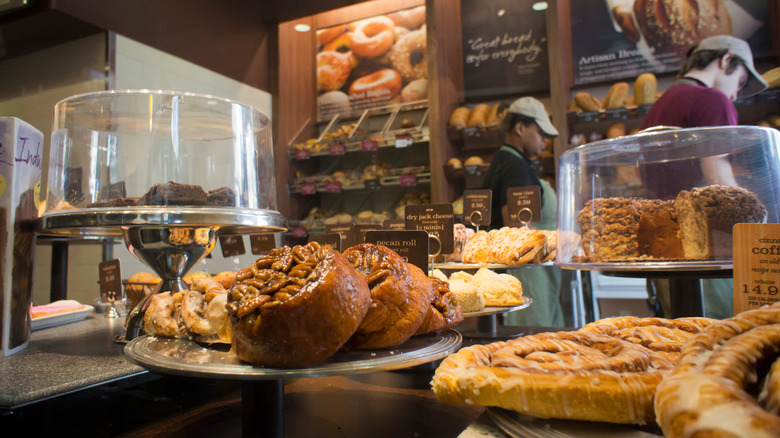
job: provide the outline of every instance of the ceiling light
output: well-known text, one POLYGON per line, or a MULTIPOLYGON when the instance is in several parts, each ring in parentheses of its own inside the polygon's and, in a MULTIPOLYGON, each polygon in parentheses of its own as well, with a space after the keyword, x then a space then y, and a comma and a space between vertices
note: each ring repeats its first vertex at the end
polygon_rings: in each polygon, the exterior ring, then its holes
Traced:
POLYGON ((547 9, 548 7, 548 2, 544 1, 539 1, 541 2, 537 2, 532 5, 532 9, 536 11, 542 11, 547 9))
POLYGON ((309 25, 305 24, 298 24, 294 26, 294 29, 299 32, 306 32, 310 31, 311 27, 309 25))

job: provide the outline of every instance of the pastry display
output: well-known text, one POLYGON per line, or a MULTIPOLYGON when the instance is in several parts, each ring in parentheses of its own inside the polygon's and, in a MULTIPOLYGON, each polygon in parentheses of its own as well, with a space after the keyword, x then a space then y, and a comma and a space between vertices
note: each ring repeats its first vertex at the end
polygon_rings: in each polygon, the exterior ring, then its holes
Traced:
POLYGON ((680 359, 673 371, 658 385, 655 400, 655 413, 665 437, 674 438, 712 436, 745 437, 780 437, 780 349, 780 302, 757 309, 743 312, 732 318, 716 322, 705 328, 683 347, 680 359))
MULTIPOLYGON (((484 297, 486 306, 495 307, 493 306, 503 307, 516 306, 524 303, 523 296, 523 288, 521 282, 515 277, 509 274, 500 274, 486 268, 480 268, 469 280, 480 292, 484 297)), ((462 273, 467 274, 455 277, 468 280, 467 273, 462 273)))
POLYGON ((202 278, 194 281, 190 290, 185 290, 174 293, 168 292, 162 292, 151 296, 149 305, 144 314, 144 330, 148 335, 186 339, 208 343, 231 343, 232 335, 231 325, 226 308, 228 292, 220 283, 209 278, 202 278))
POLYGON ((541 259, 547 259, 553 248, 547 245, 549 238, 554 232, 542 230, 533 230, 526 227, 518 228, 505 227, 488 231, 480 230, 466 244, 463 249, 463 263, 494 263, 518 265, 530 262, 542 251, 541 259))
POLYGON ((344 256, 349 262, 365 279, 370 289, 371 305, 348 345, 353 349, 377 349, 393 347, 401 344, 415 334, 423 322, 436 292, 429 278, 417 267, 407 263, 396 253, 384 246, 366 243, 351 247, 343 252, 344 256))
POLYGON ((229 293, 227 309, 233 324, 233 349, 240 359, 258 366, 285 368, 311 366, 331 357, 353 335, 369 309, 372 298, 365 280, 340 253, 330 247, 312 242, 306 245, 276 249, 236 274, 236 284, 229 293))
POLYGON ((166 183, 154 184, 138 201, 138 205, 144 206, 149 205, 162 206, 175 205, 177 206, 182 205, 201 206, 207 204, 207 195, 201 186, 196 185, 182 184, 171 181, 166 183))
POLYGON ((450 291, 448 283, 432 275, 429 279, 434 289, 434 298, 430 305, 421 325, 415 333, 415 335, 420 335, 437 332, 441 332, 462 322, 464 318, 462 308, 455 294, 450 291))
POLYGON ((600 198, 589 200, 576 217, 582 236, 582 247, 586 258, 591 261, 618 261, 664 259, 691 259, 730 258, 732 250, 732 228, 737 223, 759 223, 764 221, 767 213, 766 208, 756 195, 746 189, 715 185, 680 192, 674 201, 665 201, 616 197, 612 198, 600 198))
POLYGON ((467 347, 446 358, 436 370, 432 382, 433 391, 438 399, 442 402, 501 407, 536 417, 642 424, 654 421, 653 398, 656 386, 674 365, 660 355, 641 345, 617 338, 590 332, 581 331, 536 334, 509 341, 467 347))

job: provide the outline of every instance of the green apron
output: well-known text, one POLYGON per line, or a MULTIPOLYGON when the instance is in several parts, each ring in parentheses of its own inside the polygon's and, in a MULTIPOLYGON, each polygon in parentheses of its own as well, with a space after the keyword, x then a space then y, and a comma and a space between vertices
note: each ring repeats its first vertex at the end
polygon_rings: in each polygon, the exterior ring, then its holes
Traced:
MULTIPOLYGON (((511 325, 557 327, 563 326, 563 317, 560 302, 561 270, 555 266, 533 266, 525 268, 510 269, 506 271, 520 280, 523 286, 523 294, 533 299, 533 303, 528 308, 509 313, 504 315, 504 325, 511 325)), ((551 185, 544 180, 540 180, 543 194, 541 220, 530 223, 536 229, 557 230, 557 196, 551 185)))

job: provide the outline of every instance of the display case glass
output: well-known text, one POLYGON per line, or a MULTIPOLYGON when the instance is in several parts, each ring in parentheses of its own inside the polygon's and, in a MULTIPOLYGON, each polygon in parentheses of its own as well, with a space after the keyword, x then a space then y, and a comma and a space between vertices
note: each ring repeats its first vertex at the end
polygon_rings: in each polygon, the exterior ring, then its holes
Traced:
POLYGON ((664 129, 606 140, 574 148, 560 155, 558 176, 559 244, 556 263, 564 267, 619 270, 623 269, 730 268, 732 261, 732 228, 735 223, 777 223, 780 218, 780 131, 769 128, 744 126, 686 129, 664 129))

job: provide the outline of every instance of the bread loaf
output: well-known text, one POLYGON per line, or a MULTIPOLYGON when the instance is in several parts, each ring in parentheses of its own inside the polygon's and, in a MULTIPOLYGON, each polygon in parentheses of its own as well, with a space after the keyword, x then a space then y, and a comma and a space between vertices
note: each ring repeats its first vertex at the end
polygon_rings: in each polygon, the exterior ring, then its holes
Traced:
POLYGON ((613 138, 622 136, 626 135, 626 126, 622 123, 618 122, 610 125, 607 129, 606 138, 613 138))
POLYGON ((625 105, 625 101, 628 94, 629 84, 625 82, 619 82, 612 85, 607 94, 604 105, 606 109, 614 109, 623 107, 625 105))
POLYGON ((601 109, 601 104, 599 100, 589 93, 585 92, 579 92, 574 95, 574 100, 580 108, 581 108, 585 111, 597 111, 601 109))
POLYGON ((507 112, 507 108, 501 109, 501 104, 497 103, 492 107, 487 119, 487 125, 489 126, 500 125, 507 112))
POLYGON ((491 107, 486 104, 478 104, 472 110, 467 123, 467 127, 483 127, 487 125, 487 120, 491 107))
POLYGON ((650 73, 644 73, 638 76, 634 84, 634 104, 638 106, 652 104, 656 101, 657 93, 657 80, 654 74, 650 73))
POLYGON ((449 126, 458 129, 462 129, 466 127, 468 122, 469 117, 471 113, 470 109, 466 107, 459 107, 454 110, 451 115, 449 121, 449 126))

